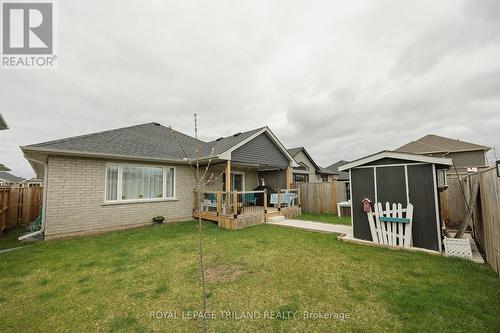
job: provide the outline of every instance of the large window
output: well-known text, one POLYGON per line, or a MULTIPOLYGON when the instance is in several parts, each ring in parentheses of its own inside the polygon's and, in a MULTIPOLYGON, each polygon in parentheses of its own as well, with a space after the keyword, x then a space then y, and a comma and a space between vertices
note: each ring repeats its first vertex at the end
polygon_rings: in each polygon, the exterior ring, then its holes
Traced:
POLYGON ((169 167, 160 167, 133 165, 117 164, 108 164, 106 171, 106 193, 105 195, 106 201, 126 201, 149 200, 175 198, 175 168, 169 167))

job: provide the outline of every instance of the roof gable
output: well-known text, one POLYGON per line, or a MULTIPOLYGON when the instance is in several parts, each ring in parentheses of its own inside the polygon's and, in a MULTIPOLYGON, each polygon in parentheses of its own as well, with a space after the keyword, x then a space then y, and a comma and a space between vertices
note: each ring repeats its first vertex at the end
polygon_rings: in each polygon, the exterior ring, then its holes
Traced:
POLYGON ((318 165, 317 165, 313 158, 312 158, 304 147, 298 147, 294 148, 288 149, 288 151, 291 155, 291 156, 295 158, 301 151, 306 157, 309 161, 314 167, 316 171, 320 171, 323 169, 318 165))
POLYGON ((231 162, 253 164, 270 167, 286 167, 290 165, 290 161, 288 158, 275 142, 271 139, 267 132, 263 132, 250 140, 231 152, 231 162))

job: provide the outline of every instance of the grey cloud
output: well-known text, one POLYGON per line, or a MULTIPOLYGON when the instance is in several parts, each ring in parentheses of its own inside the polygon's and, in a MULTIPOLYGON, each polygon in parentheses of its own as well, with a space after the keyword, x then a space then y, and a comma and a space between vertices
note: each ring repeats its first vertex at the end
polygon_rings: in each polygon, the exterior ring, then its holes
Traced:
POLYGON ((483 144, 500 146, 498 110, 500 106, 498 97, 500 56, 498 5, 491 1, 420 1, 411 4, 388 0, 356 4, 351 1, 326 1, 312 2, 306 1, 246 2, 225 1, 202 4, 193 1, 143 2, 122 1, 120 6, 105 2, 59 2, 59 69, 50 71, 0 71, 0 110, 12 129, 0 132, 0 162, 12 168, 18 175, 27 177, 33 174, 17 146, 156 120, 189 134, 193 133, 193 112, 199 113, 201 139, 211 139, 268 124, 286 146, 305 146, 320 165, 328 165, 339 159, 351 159, 383 149, 391 149, 429 133, 441 134, 483 144))

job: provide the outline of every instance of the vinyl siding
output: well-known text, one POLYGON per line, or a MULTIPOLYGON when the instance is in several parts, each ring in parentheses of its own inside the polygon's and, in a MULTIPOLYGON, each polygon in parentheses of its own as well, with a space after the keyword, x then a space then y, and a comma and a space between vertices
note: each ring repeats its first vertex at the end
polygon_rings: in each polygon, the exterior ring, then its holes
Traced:
POLYGON ((232 152, 231 157, 231 162, 265 165, 276 167, 287 167, 289 163, 288 159, 268 136, 266 133, 262 133, 251 141, 240 147, 232 152))

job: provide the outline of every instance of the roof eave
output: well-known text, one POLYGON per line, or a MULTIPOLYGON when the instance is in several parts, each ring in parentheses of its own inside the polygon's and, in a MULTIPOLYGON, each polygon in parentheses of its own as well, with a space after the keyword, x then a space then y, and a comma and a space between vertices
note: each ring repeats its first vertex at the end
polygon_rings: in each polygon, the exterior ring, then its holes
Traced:
POLYGON ((355 167, 369 163, 384 158, 391 158, 419 162, 451 166, 453 163, 451 158, 436 157, 407 153, 388 151, 383 151, 378 153, 359 159, 343 165, 339 167, 338 171, 346 171, 355 167))
POLYGON ((184 164, 189 162, 184 159, 171 159, 151 157, 146 157, 129 155, 115 154, 105 154, 93 152, 85 151, 66 150, 53 148, 49 149, 39 147, 29 146, 21 146, 20 149, 25 153, 35 152, 38 153, 45 153, 49 155, 76 156, 74 157, 87 157, 109 159, 119 159, 139 161, 158 162, 177 163, 184 164))

